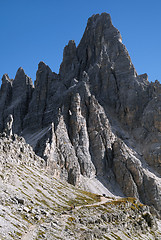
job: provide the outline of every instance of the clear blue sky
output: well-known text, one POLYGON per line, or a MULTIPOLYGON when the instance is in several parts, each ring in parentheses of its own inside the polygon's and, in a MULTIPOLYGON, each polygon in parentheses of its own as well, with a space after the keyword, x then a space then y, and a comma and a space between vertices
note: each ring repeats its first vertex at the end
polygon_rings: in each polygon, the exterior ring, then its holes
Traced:
POLYGON ((60 64, 62 60, 64 46, 71 40, 75 40, 77 46, 86 27, 87 20, 90 16, 97 13, 106 12, 110 13, 114 26, 118 28, 122 35, 123 41, 127 48, 138 74, 147 73, 149 76, 149 81, 153 81, 157 79, 161 81, 161 0, 137 0, 133 1, 127 0, 83 0, 79 1, 55 0, 0 0, 0 31, 1 35, 0 40, 0 80, 4 73, 8 73, 10 78, 14 78, 17 70, 20 66, 24 68, 26 74, 35 80, 36 76, 37 66, 40 61, 44 61, 53 71, 58 72, 60 64))

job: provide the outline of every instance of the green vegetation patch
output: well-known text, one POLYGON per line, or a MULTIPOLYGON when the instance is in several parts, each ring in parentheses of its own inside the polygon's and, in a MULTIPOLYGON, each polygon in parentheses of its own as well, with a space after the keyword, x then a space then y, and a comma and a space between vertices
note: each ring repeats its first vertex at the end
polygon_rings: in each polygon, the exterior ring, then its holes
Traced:
POLYGON ((93 200, 98 202, 101 201, 101 195, 96 194, 82 190, 78 190, 81 191, 79 192, 85 195, 89 198, 92 198, 93 200))
POLYGON ((75 206, 73 205, 78 206, 89 205, 96 202, 100 202, 101 200, 101 196, 99 195, 88 192, 81 190, 79 190, 79 193, 77 193, 75 198, 73 199, 66 200, 67 205, 70 206, 75 206))
POLYGON ((68 221, 72 222, 76 220, 74 217, 70 217, 69 216, 68 221))
POLYGON ((20 237, 22 236, 22 233, 21 233, 17 231, 18 232, 15 232, 16 235, 20 237))
POLYGON ((104 235, 103 237, 108 240, 110 240, 112 239, 104 235))
POLYGON ((125 205, 129 203, 133 205, 131 206, 134 210, 136 208, 138 209, 143 207, 144 205, 139 202, 136 198, 129 197, 127 198, 121 198, 116 200, 112 200, 114 201, 104 203, 103 205, 117 205, 115 206, 120 205, 125 205))

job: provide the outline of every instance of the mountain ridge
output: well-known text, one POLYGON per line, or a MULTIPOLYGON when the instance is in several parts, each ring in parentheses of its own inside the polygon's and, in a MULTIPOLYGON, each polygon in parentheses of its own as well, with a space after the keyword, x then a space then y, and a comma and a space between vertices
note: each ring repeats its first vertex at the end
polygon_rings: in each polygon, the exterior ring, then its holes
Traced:
POLYGON ((11 114, 13 118, 13 132, 24 137, 29 144, 33 147, 36 154, 45 160, 51 174, 77 186, 81 185, 88 190, 92 190, 86 183, 85 179, 103 178, 109 192, 115 184, 116 189, 120 189, 125 196, 138 198, 144 203, 148 205, 160 214, 161 210, 160 200, 161 183, 160 179, 161 169, 160 161, 161 121, 160 105, 161 101, 161 86, 159 82, 149 83, 147 74, 138 75, 132 63, 126 47, 122 43, 121 33, 113 25, 109 14, 94 15, 89 19, 83 36, 78 47, 72 39, 64 49, 63 58, 59 74, 53 73, 49 67, 43 62, 39 62, 35 83, 25 74, 22 68, 18 70, 14 80, 10 80, 6 73, 3 77, 0 93, 0 132, 4 131, 7 117, 11 114))

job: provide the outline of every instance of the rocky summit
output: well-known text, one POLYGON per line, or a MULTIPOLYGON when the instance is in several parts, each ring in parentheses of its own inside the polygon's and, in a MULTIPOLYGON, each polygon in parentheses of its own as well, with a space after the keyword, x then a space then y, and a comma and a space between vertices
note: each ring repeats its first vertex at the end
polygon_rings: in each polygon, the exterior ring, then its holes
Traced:
POLYGON ((82 240, 89 239, 124 239, 161 239, 161 118, 161 84, 157 81, 149 83, 147 74, 138 75, 122 40, 120 32, 113 26, 110 15, 106 13, 94 15, 88 19, 87 26, 78 47, 72 39, 65 48, 59 74, 54 73, 43 61, 39 63, 34 85, 31 78, 26 75, 23 69, 19 68, 14 79, 10 79, 8 75, 4 74, 0 91, 0 190, 0 240, 20 239, 24 240, 49 239, 78 239, 82 240))

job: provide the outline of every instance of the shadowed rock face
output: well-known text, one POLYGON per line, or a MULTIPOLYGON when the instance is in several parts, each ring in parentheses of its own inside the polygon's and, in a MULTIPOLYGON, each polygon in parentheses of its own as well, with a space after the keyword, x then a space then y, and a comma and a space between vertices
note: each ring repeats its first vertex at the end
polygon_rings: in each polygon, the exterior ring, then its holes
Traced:
POLYGON ((39 63, 34 87, 30 78, 26 76, 22 68, 19 69, 14 80, 10 80, 7 74, 3 76, 0 94, 0 124, 1 132, 4 128, 6 119, 11 113, 13 117, 13 132, 24 136, 27 142, 33 146, 37 154, 45 159, 50 173, 75 185, 80 185, 83 177, 92 178, 96 176, 104 177, 110 186, 109 175, 118 184, 125 195, 140 198, 143 202, 152 206, 160 212, 161 210, 160 197, 161 152, 160 148, 161 136, 161 111, 160 107, 161 101, 161 87, 159 82, 149 83, 147 74, 138 75, 132 63, 126 48, 123 44, 120 33, 112 24, 109 14, 94 15, 89 19, 83 36, 78 46, 72 41, 64 48, 63 61, 61 65, 59 74, 53 73, 49 67, 43 62, 39 63))
POLYGON ((0 107, 1 113, 0 122, 1 130, 3 130, 5 126, 7 117, 11 114, 12 114, 14 119, 13 126, 13 131, 16 133, 20 134, 20 133, 23 129, 23 124, 24 118, 28 111, 29 102, 30 102, 32 96, 33 88, 33 84, 31 78, 30 78, 25 74, 23 69, 19 68, 17 72, 14 80, 10 80, 8 76, 5 74, 2 79, 2 82, 0 94, 0 107))

